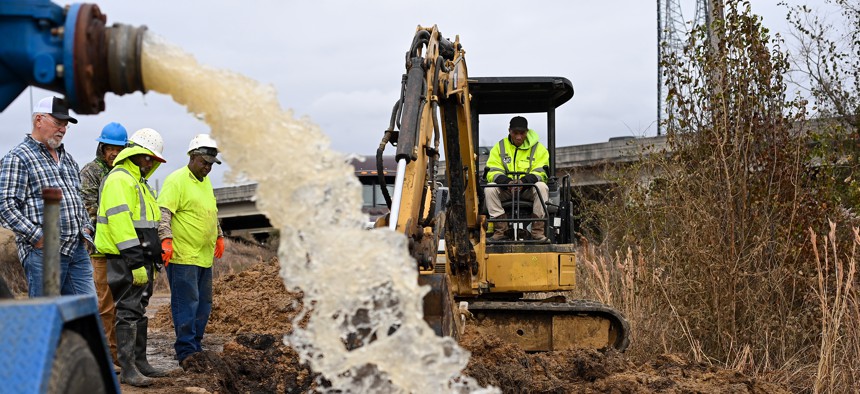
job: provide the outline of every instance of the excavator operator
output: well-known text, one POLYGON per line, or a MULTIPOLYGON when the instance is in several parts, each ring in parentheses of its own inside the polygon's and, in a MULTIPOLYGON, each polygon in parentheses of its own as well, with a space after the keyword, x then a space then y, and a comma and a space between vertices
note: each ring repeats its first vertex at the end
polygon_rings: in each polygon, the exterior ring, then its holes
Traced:
MULTIPOLYGON (((532 199, 532 219, 543 219, 546 215, 543 203, 548 200, 548 190, 546 169, 549 165, 549 152, 539 141, 538 133, 528 127, 528 120, 520 115, 511 119, 509 127, 509 135, 501 140, 492 148, 487 163, 487 182, 491 184, 508 185, 513 184, 534 185, 534 187, 514 186, 485 188, 485 197, 489 215, 493 219, 507 220, 508 216, 502 206, 502 201, 509 201, 517 193, 524 199, 532 199), (539 193, 540 198, 535 197, 535 190, 539 193)), ((496 221, 494 225, 494 233, 490 239, 497 241, 510 239, 508 232, 509 225, 508 221, 496 221)), ((545 234, 545 221, 536 220, 532 222, 531 235, 532 241, 547 242, 545 234)))

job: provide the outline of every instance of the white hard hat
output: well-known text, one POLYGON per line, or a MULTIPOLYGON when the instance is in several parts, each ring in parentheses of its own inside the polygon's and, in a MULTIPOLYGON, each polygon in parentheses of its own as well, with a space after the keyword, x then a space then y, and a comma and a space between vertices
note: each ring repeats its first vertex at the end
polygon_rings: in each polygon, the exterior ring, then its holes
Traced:
POLYGON ((149 128, 144 128, 137 131, 129 138, 129 142, 145 148, 151 151, 160 162, 167 162, 163 157, 163 151, 164 141, 161 135, 156 130, 149 128))
POLYGON ((190 141, 189 146, 187 152, 189 153, 194 150, 200 148, 212 148, 217 149, 218 147, 216 141, 208 134, 198 134, 190 141))

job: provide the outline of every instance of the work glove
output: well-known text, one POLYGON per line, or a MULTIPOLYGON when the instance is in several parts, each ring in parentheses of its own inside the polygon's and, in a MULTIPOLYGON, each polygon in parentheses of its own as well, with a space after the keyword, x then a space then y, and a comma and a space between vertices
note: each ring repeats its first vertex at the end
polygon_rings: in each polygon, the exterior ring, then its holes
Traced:
POLYGON ((172 257, 173 253, 172 238, 167 238, 162 241, 161 247, 162 251, 162 260, 165 266, 167 266, 169 262, 172 257))
POLYGON ((506 184, 510 183, 512 179, 505 175, 501 175, 496 177, 496 182, 494 183, 501 184, 506 184))
POLYGON ((534 174, 528 174, 524 176, 521 179, 523 183, 537 183, 539 180, 538 176, 534 174))
POLYGON ((139 267, 139 268, 132 270, 133 280, 133 286, 145 286, 148 282, 148 278, 146 270, 144 266, 139 267))
POLYGON ((225 248, 224 237, 218 237, 216 241, 214 253, 214 257, 218 258, 220 259, 223 255, 225 248))

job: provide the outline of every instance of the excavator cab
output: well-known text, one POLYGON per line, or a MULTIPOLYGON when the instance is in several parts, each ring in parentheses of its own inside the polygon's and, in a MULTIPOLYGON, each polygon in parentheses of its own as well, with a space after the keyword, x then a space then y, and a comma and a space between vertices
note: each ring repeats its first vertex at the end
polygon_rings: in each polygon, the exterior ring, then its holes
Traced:
MULTIPOLYGON (((552 292, 572 290, 575 286, 576 260, 572 201, 569 175, 558 176, 556 165, 556 109, 571 99, 574 93, 571 82, 565 77, 540 76, 536 77, 469 77, 472 141, 491 140, 497 141, 507 136, 507 130, 481 130, 481 115, 517 115, 544 114, 546 121, 545 126, 532 121, 542 117, 536 116, 529 119, 530 126, 538 132, 545 131, 546 139, 541 141, 550 153, 549 165, 546 169, 549 199, 542 202, 547 220, 546 229, 547 243, 516 237, 509 241, 492 241, 488 236, 484 237, 483 260, 477 285, 479 296, 457 298, 468 302, 468 307, 481 329, 529 351, 541 351, 587 347, 613 347, 622 351, 628 346, 627 321, 613 308, 593 301, 568 300, 563 296, 547 296, 552 292)), ((476 178, 481 180, 478 186, 480 211, 487 217, 488 227, 495 221, 487 213, 483 196, 487 188, 500 186, 486 183, 486 156, 476 155, 476 178)), ((528 234, 526 227, 534 219, 525 213, 531 211, 532 203, 523 204, 512 201, 508 220, 528 234)), ((479 152, 479 146, 474 146, 472 151, 479 152)))
MULTIPOLYGON (((472 141, 490 140, 497 141, 507 135, 505 130, 484 130, 481 136, 480 123, 480 115, 496 115, 507 114, 513 115, 542 114, 546 116, 546 124, 542 126, 532 122, 535 130, 546 132, 546 140, 541 141, 550 152, 549 168, 544 168, 548 175, 549 201, 542 201, 547 217, 546 236, 552 244, 573 244, 573 226, 569 176, 565 176, 560 179, 556 176, 556 109, 571 99, 575 93, 570 81, 565 77, 539 76, 537 77, 473 77, 469 79, 469 87, 472 98, 471 104, 472 141)), ((532 208, 532 200, 519 200, 518 193, 514 193, 514 199, 502 203, 511 218, 512 231, 524 230, 530 221, 529 214, 532 208)), ((487 155, 478 155, 476 168, 480 186, 481 213, 487 214, 483 196, 487 187, 505 187, 495 185, 487 186, 486 179, 487 170, 486 165, 487 155)), ((487 241, 494 244, 517 243, 534 243, 516 235, 511 241, 487 241)), ((496 220, 488 218, 488 227, 492 228, 496 220)), ((475 152, 480 152, 480 147, 474 146, 475 152)))

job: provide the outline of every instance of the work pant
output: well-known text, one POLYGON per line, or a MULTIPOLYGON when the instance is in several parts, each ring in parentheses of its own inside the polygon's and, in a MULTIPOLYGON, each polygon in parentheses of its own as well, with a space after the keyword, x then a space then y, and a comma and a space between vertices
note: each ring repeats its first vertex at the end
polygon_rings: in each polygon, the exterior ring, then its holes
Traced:
MULTIPOLYGON (((485 199, 489 215, 493 218, 506 214, 502 206, 502 201, 507 201, 512 199, 512 193, 509 188, 505 187, 485 187, 485 199)), ((535 196, 535 187, 521 187, 520 196, 523 199, 532 201, 532 212, 537 218, 541 218, 545 217, 544 205, 540 202, 546 203, 548 199, 548 186, 543 182, 537 182, 535 185, 541 198, 540 199, 535 196)))
POLYGON ((166 267, 171 294, 171 311, 174 324, 176 339, 174 346, 177 358, 180 362, 193 353, 202 351, 201 343, 212 307, 212 269, 191 265, 171 263, 166 267))
POLYGON ((148 262, 144 265, 149 279, 145 286, 134 286, 132 273, 128 263, 118 255, 107 255, 107 280, 115 302, 116 312, 116 322, 115 326, 117 329, 127 327, 135 329, 138 323, 146 323, 148 319, 145 314, 152 293, 153 283, 153 262, 148 262))
POLYGON ((116 310, 113 297, 108 283, 107 274, 107 258, 101 254, 97 256, 91 256, 93 271, 93 276, 98 297, 98 305, 99 313, 103 323, 106 337, 108 342, 111 354, 115 363, 117 362, 117 357, 115 332, 115 324, 116 310))
MULTIPOLYGON (((81 238, 74 247, 71 255, 60 254, 60 295, 95 295, 96 291, 93 279, 93 269, 83 240, 81 238)), ((43 281, 43 271, 44 255, 42 249, 33 249, 25 258, 22 264, 28 280, 28 294, 30 298, 44 296, 43 281)))

